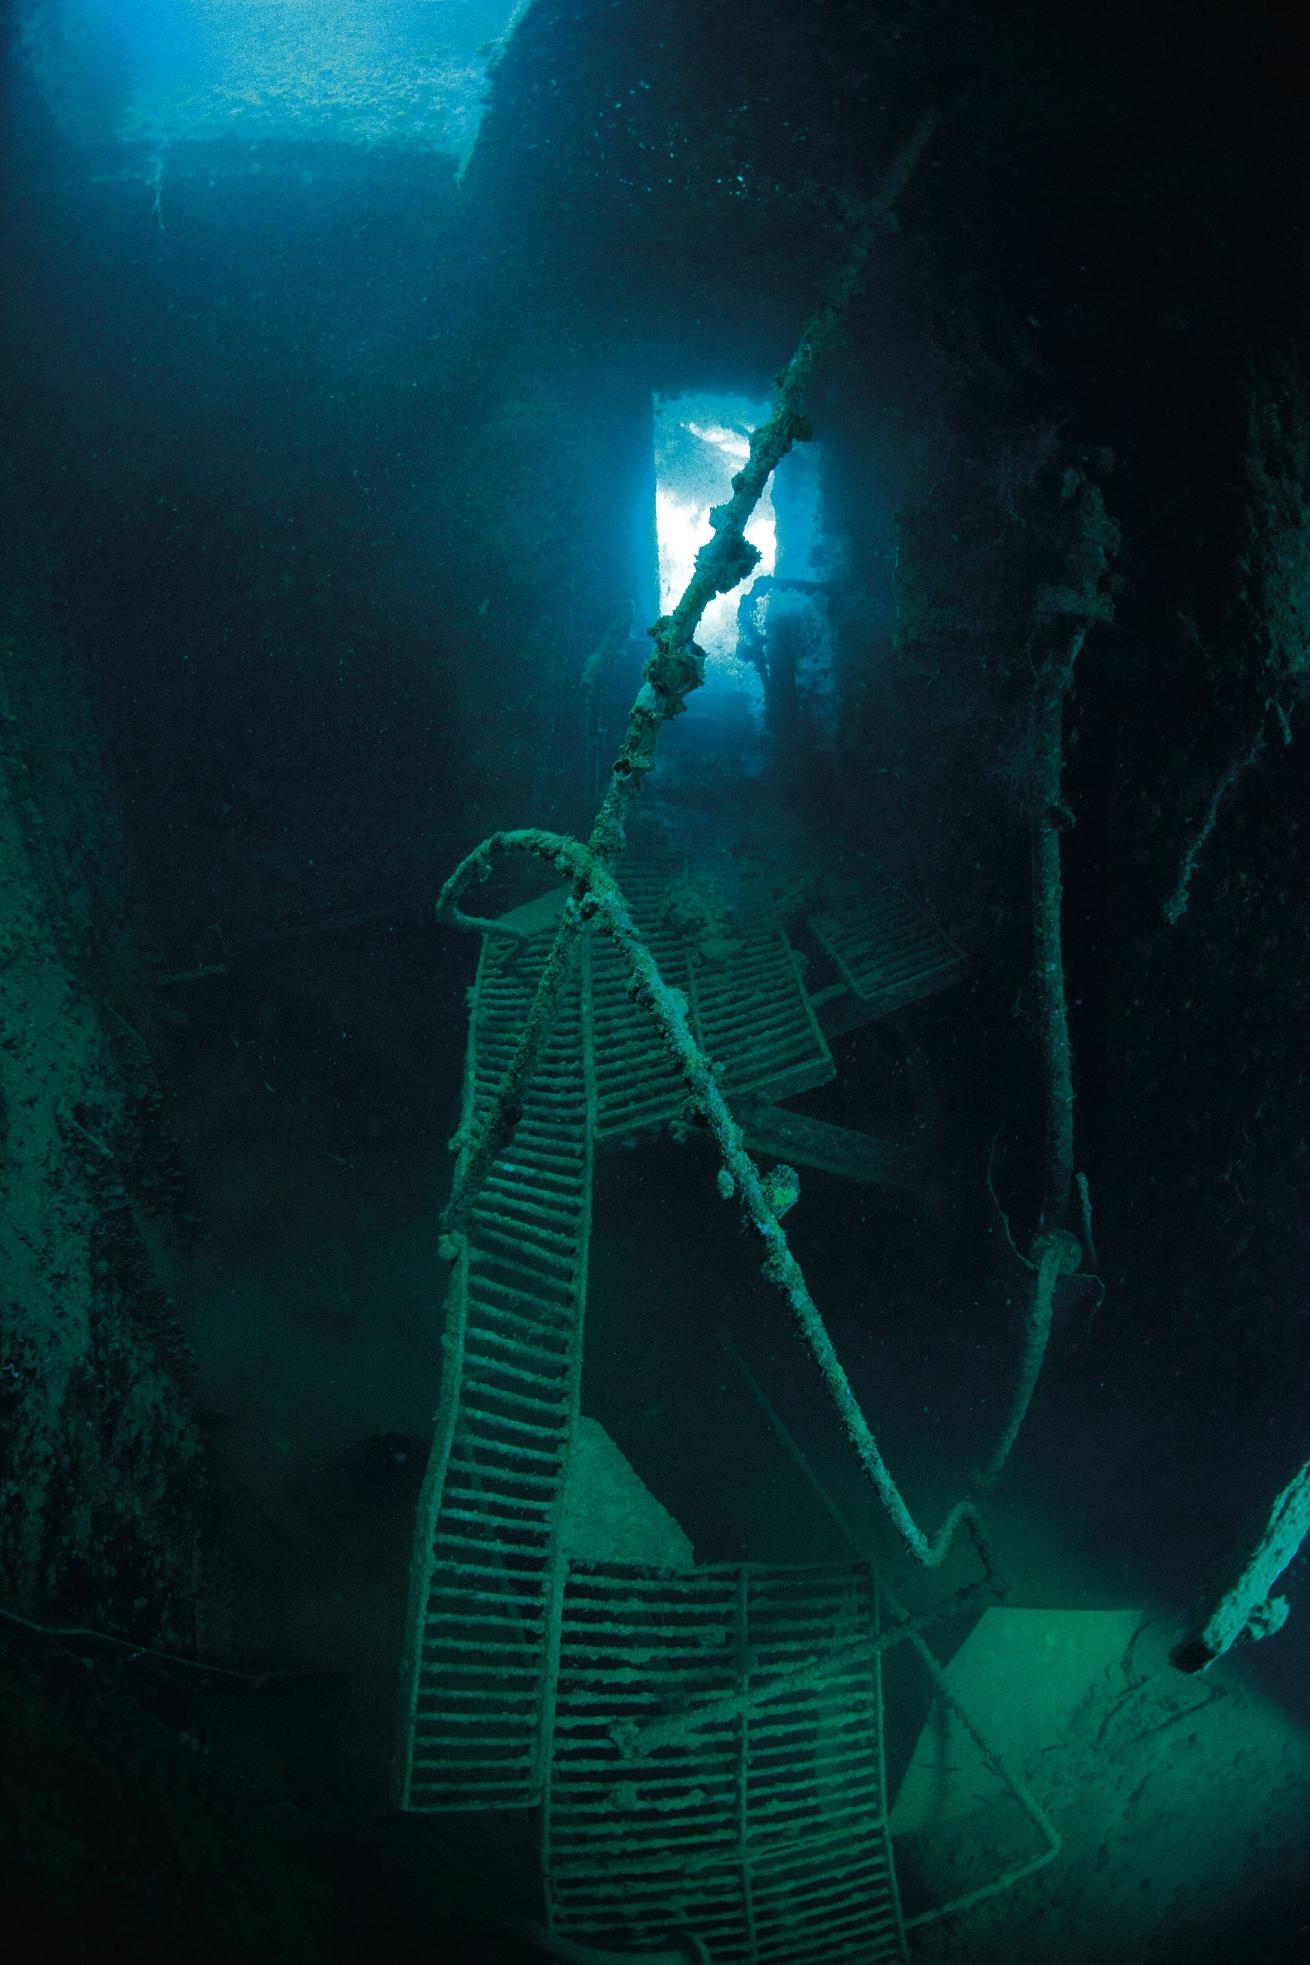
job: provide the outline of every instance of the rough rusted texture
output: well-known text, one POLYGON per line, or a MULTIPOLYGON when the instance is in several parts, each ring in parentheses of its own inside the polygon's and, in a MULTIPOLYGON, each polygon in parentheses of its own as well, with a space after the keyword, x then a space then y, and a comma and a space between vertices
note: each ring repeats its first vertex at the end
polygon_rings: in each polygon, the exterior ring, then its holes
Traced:
POLYGON ((99 954, 94 937, 113 921, 112 885, 122 873, 77 668, 38 595, 11 587, 0 697, 0 856, 6 905, 0 929, 0 1092, 4 1187, 0 1224, 0 1558, 8 1601, 45 1615, 76 1615, 134 1636, 187 1637, 192 1631, 200 1452, 189 1414, 185 1347, 147 1252, 150 1204, 139 1176, 157 1098, 143 1038, 108 1005, 111 967, 122 971, 123 949, 99 954), (90 867, 99 869, 100 893, 87 890, 90 867))

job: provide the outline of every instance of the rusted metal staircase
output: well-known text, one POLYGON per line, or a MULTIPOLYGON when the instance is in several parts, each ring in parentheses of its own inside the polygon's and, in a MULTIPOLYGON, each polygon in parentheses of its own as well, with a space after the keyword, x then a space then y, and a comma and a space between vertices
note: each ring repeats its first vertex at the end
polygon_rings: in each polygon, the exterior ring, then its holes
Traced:
MULTIPOLYGON (((693 1938, 713 1964, 818 1965, 825 1960, 898 1961, 906 1955, 886 1820, 876 1591, 868 1565, 788 1568, 738 1564, 659 1569, 571 1560, 565 1537, 566 1476, 578 1422, 594 1148, 678 1120, 683 1086, 604 935, 582 934, 569 986, 528 1089, 520 1122, 481 1190, 449 1285, 440 1406, 414 1546, 398 1776, 400 1806, 426 1812, 543 1808, 543 1863, 550 1931, 568 1942, 647 1950, 671 1931, 693 1938), (649 1729, 672 1711, 685 1717, 671 1735, 649 1729)), ((745 1114, 802 1144, 818 1123, 783 1113, 774 1101, 829 1079, 835 1070, 792 944, 765 908, 735 918, 731 959, 702 961, 665 919, 661 868, 624 867, 624 893, 666 979, 685 991, 695 1032, 745 1114)), ((466 1145, 508 1063, 558 922, 562 891, 515 909, 484 940, 472 990, 460 1138, 466 1145)), ((871 1141, 855 1158, 843 1128, 826 1127, 823 1154, 852 1178, 904 1178, 893 1148, 871 1141)))
MULTIPOLYGON (((546 1747, 542 1711, 553 1669, 563 1577, 560 1525, 566 1467, 578 1407, 595 1141, 617 1140, 675 1118, 684 1102, 681 1082, 643 1012, 632 1002, 608 941, 586 936, 510 1146, 495 1163, 473 1210, 467 1241, 449 1283, 441 1402, 412 1563, 400 1804, 417 1810, 527 1806, 541 1794, 546 1747)), ((834 1068, 785 938, 773 923, 756 922, 743 940, 740 962, 707 982, 659 916, 660 881, 638 869, 631 881, 635 911, 668 975, 686 988, 699 1034, 731 1085, 779 1091, 829 1078, 834 1068)), ((562 893, 525 904, 502 918, 504 933, 485 937, 472 989, 460 1138, 483 1116, 512 1052, 558 920, 562 893)))
MULTIPOLYGON (((450 1276, 444 1344, 445 1366, 433 1450, 422 1498, 412 1567, 400 1805, 416 1810, 524 1807, 538 1798, 543 1778, 543 1715, 561 1579, 561 1518, 569 1448, 577 1414, 589 1243, 595 1103, 587 989, 575 974, 548 1039, 509 1149, 495 1163, 473 1212, 466 1249, 450 1276)), ((553 932, 548 920, 528 941, 486 938, 472 997, 461 1134, 485 1111, 524 1017, 553 932)))

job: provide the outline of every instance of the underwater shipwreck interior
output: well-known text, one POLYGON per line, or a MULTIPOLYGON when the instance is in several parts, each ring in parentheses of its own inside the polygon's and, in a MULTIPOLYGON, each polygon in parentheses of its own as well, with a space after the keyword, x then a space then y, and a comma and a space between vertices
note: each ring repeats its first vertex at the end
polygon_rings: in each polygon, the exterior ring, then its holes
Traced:
POLYGON ((674 1960, 786 1965, 1304 1958, 1310 1938, 1310 385, 1305 23, 1276 0, 1059 9, 1025 0, 20 0, 5 15, 0 541, 0 1892, 8 1957, 193 1961, 674 1960))

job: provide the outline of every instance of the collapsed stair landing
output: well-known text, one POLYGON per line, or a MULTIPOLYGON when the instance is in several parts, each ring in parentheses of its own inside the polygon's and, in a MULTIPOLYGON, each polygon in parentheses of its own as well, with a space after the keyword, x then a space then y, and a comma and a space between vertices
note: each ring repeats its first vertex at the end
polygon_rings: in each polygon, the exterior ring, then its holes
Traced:
MULTIPOLYGON (((598 935, 584 934, 513 1135, 482 1187, 449 1282, 440 1406, 414 1547, 399 1758, 398 1804, 409 1812, 520 1811, 542 1804, 543 1876, 549 1933, 563 1944, 641 1952, 690 1941, 712 1965, 899 1965, 907 1956, 885 1795, 878 1587, 867 1561, 833 1565, 697 1564, 686 1537, 579 1403, 595 1145, 680 1116, 683 1090, 598 935)), ((698 962, 661 919, 658 891, 638 877, 627 884, 665 975, 685 990, 699 1036, 721 1068, 749 1134, 854 1178, 892 1181, 908 1172, 891 1145, 785 1111, 773 1099, 834 1074, 797 959, 775 919, 738 923, 729 960, 698 962)), ((560 893, 513 911, 510 934, 487 933, 472 991, 461 1130, 463 1154, 509 1063, 559 922, 560 893)))
MULTIPOLYGON (((466 1246, 450 1278, 441 1402, 413 1566, 400 1790, 405 1808, 514 1807, 537 1799, 544 1779, 543 1701, 552 1668, 563 1579, 561 1524, 565 1478, 576 1421, 586 1289, 594 1147, 678 1120, 684 1088, 648 1017, 631 998, 619 956, 606 936, 587 934, 577 944, 575 970, 526 1097, 523 1117, 473 1208, 466 1246)), ((722 959, 702 960, 670 924, 664 900, 671 869, 648 863, 624 867, 625 895, 667 981, 685 991, 695 1034, 722 1074, 758 1149, 859 1180, 905 1186, 914 1178, 909 1156, 893 1144, 784 1110, 776 1101, 829 1080, 835 1069, 791 942, 767 909, 743 910, 722 959)), ((484 1116, 513 1051, 557 926, 565 890, 559 889, 504 916, 510 934, 485 936, 471 1002, 461 1138, 484 1116)), ((875 904, 854 896, 810 924, 854 992, 884 1010, 951 979, 963 958, 893 889, 875 904)))
MULTIPOLYGON (((579 940, 574 972, 527 1093, 522 1120, 482 1187, 449 1285, 441 1407, 422 1502, 412 1575, 400 1782, 401 1806, 413 1809, 516 1807, 538 1798, 544 1774, 542 1713, 557 1630, 565 1476, 576 1424, 587 1272, 594 1145, 676 1119, 684 1104, 684 1088, 646 1013, 631 1001, 616 953, 604 936, 579 940)), ((659 883, 638 873, 632 879, 633 908, 654 946, 664 974, 688 994, 694 1026, 732 1087, 781 1091, 824 1081, 834 1070, 786 939, 772 923, 760 922, 743 937, 739 960, 708 981, 659 918, 659 883)), ((558 924, 563 889, 502 917, 511 934, 485 936, 473 988, 460 1138, 484 1116, 509 1061, 558 924)))
POLYGON ((882 1696, 878 1655, 853 1655, 860 1639, 876 1635, 877 1601, 867 1565, 792 1568, 739 1563, 660 1573, 613 1564, 570 1567, 564 1596, 560 1664, 544 1834, 547 1905, 551 1931, 566 1939, 640 1954, 693 1934, 715 1965, 785 1960, 787 1965, 889 1965, 906 1957, 883 1785, 882 1696), (664 1729, 646 1747, 641 1734, 654 1723, 664 1729))

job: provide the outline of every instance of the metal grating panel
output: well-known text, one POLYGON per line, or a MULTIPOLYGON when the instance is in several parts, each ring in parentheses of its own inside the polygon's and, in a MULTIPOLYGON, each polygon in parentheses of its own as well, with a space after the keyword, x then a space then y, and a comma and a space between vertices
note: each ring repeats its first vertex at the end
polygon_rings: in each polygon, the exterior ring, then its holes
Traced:
POLYGON ((847 987, 881 1016, 954 983, 959 977, 966 961, 961 950, 896 886, 889 884, 846 896, 830 910, 812 917, 808 925, 833 962, 847 987))
MULTIPOLYGON (((562 1571, 561 1514, 567 1455, 576 1419, 590 1222, 593 1107, 586 992, 574 978, 548 1038, 511 1145, 495 1164, 473 1211, 466 1250, 450 1279, 441 1406, 417 1532, 411 1590, 400 1806, 420 1811, 531 1805, 541 1791, 544 1702, 551 1675, 562 1571)), ((463 1119, 484 1112, 513 1048, 554 931, 549 924, 526 944, 486 940, 472 996, 463 1119)))
POLYGON ((757 921, 743 927, 744 949, 732 962, 720 968, 698 967, 690 976, 698 1033, 711 1060, 722 1064, 725 1093, 751 1092, 778 1099, 806 1090, 831 1078, 835 1073, 827 1043, 815 1018, 789 942, 777 928, 757 921))
MULTIPOLYGON (((617 1138, 666 1123, 676 1115, 686 1099, 684 1082, 648 1012, 636 1005, 628 994, 629 970, 607 935, 598 934, 592 937, 592 974, 598 1138, 617 1138)), ((666 982, 686 988, 686 957, 677 939, 660 921, 660 898, 664 884, 663 876, 629 867, 625 862, 618 875, 624 895, 666 982)))
MULTIPOLYGON (((662 921, 667 870, 629 866, 625 860, 618 877, 634 917, 654 955, 664 980, 687 994, 693 1030, 712 1060, 722 1065, 725 1090, 783 1097, 828 1081, 835 1074, 830 1050, 815 1018, 792 949, 774 921, 758 914, 736 923, 741 949, 721 966, 690 962, 684 943, 662 921)), ((598 1138, 617 1138, 666 1123, 677 1115, 685 1100, 685 1088, 649 1016, 627 994, 627 970, 603 934, 595 938, 593 956, 598 1138)))
POLYGON ((674 1574, 571 1565, 565 1589, 554 1735, 544 1826, 547 1899, 552 1932, 567 1939, 625 1949, 654 1949, 678 1932, 696 1935, 711 1960, 780 1965, 880 1964, 906 1957, 886 1816, 878 1657, 853 1656, 853 1640, 877 1635, 873 1575, 863 1564, 808 1569, 729 1564, 674 1574), (658 1722, 660 1733, 643 1743, 642 1731, 658 1722))

